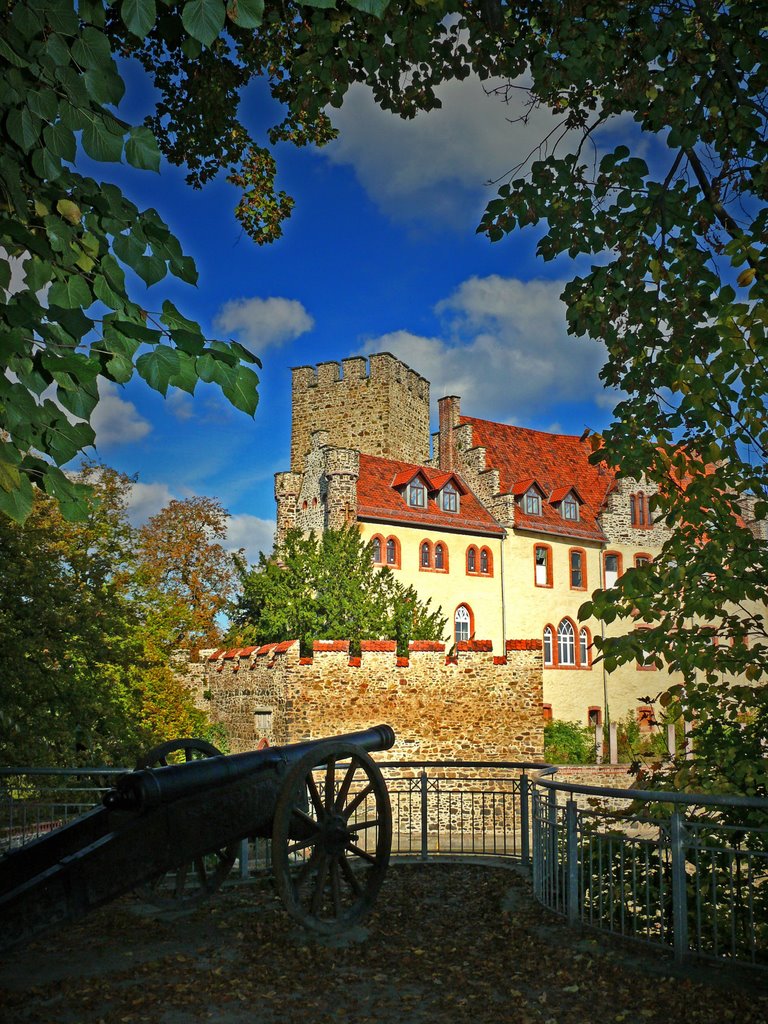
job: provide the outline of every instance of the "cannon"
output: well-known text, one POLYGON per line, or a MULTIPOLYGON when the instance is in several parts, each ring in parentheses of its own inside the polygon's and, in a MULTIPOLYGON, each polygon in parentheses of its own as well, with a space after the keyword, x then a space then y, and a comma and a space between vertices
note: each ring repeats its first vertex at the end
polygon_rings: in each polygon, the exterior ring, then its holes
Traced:
POLYGON ((99 806, 65 826, 5 855, 0 862, 0 947, 11 946, 62 922, 75 920, 135 888, 147 897, 184 904, 216 891, 232 867, 241 841, 250 837, 271 838, 271 864, 277 890, 288 913, 307 928, 323 933, 338 933, 363 920, 372 907, 387 870, 392 838, 391 810, 384 778, 369 752, 390 749, 396 736, 388 725, 339 736, 225 756, 201 740, 175 740, 151 751, 136 770, 120 777, 99 806), (186 879, 196 879, 194 895, 186 896, 186 879), (168 763, 170 754, 180 752, 183 763, 168 763), (172 882, 163 896, 163 880, 172 882))

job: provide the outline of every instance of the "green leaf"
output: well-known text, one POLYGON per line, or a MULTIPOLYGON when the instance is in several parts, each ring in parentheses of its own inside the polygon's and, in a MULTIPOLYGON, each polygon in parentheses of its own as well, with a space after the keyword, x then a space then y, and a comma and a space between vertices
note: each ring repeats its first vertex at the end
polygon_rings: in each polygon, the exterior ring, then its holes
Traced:
POLYGON ((46 147, 53 155, 69 162, 74 162, 76 157, 76 145, 74 133, 66 128, 61 122, 45 126, 43 130, 43 137, 46 147))
POLYGON ((230 0, 227 7, 227 14, 234 23, 243 28, 255 28, 260 26, 262 22, 264 10, 264 0, 230 0))
POLYGON ((223 0, 188 0, 182 11, 182 23, 191 36, 205 45, 209 45, 216 39, 224 25, 226 12, 223 0))
POLYGON ((33 114, 27 106, 13 109, 8 115, 6 123, 9 135, 19 146, 23 151, 28 152, 36 144, 40 134, 41 128, 40 118, 33 114))
POLYGON ((8 461, 18 454, 8 443, 0 443, 0 489, 9 493, 20 486, 20 473, 18 468, 14 461, 8 461))
POLYGON ((24 264, 25 279, 26 287, 31 291, 35 293, 40 292, 51 279, 53 271, 51 264, 43 261, 35 256, 24 264))
POLYGON ((140 257, 136 262, 134 268, 136 272, 149 287, 161 280, 167 275, 167 268, 164 260, 154 255, 140 257))
POLYGON ((91 26, 86 26, 72 45, 72 57, 83 68, 88 68, 100 70, 104 67, 108 67, 112 62, 112 55, 109 41, 104 33, 91 26))
POLYGON ((67 308, 87 308, 91 305, 93 300, 88 285, 82 276, 72 274, 63 280, 55 281, 49 290, 48 299, 50 304, 67 308))
POLYGON ((82 77, 89 95, 99 104, 111 104, 116 105, 120 103, 125 93, 125 83, 118 73, 116 64, 112 61, 109 66, 103 65, 96 69, 92 68, 88 69, 82 77))
POLYGON ((122 19, 129 31, 142 40, 149 32, 156 20, 156 7, 155 0, 123 0, 121 7, 121 13, 122 19))
POLYGON ((9 518, 18 523, 23 523, 33 507, 34 495, 32 485, 26 475, 21 475, 17 486, 8 491, 0 487, 0 512, 4 512, 9 518))
POLYGON ((159 171, 161 154, 154 135, 149 128, 139 126, 131 129, 125 148, 126 158, 129 164, 140 169, 159 171))
POLYGON ((198 380, 195 370, 195 358, 184 352, 178 352, 179 358, 179 370, 169 380, 170 385, 193 394, 198 380))
POLYGON ((389 0, 348 0, 351 7, 364 13, 371 14, 380 19, 389 5, 389 0))
POLYGON ((58 110, 58 101, 55 93, 49 89, 44 88, 39 90, 29 92, 26 98, 29 109, 43 120, 51 122, 55 120, 58 110))
POLYGON ((234 406, 250 415, 254 415, 258 402, 258 388, 259 378, 250 368, 240 367, 235 371, 233 383, 222 387, 223 394, 234 406))
POLYGON ((121 353, 115 353, 105 364, 105 375, 110 379, 120 384, 127 383, 132 377, 135 369, 132 361, 128 356, 121 353))
POLYGON ((121 162, 123 147, 123 137, 114 130, 110 130, 103 117, 97 117, 84 127, 81 138, 84 150, 92 159, 107 162, 121 162))
POLYGON ((158 345, 154 350, 139 357, 136 362, 136 369, 142 378, 154 389, 165 395, 172 377, 179 373, 180 367, 180 357, 176 349, 166 345, 158 345))

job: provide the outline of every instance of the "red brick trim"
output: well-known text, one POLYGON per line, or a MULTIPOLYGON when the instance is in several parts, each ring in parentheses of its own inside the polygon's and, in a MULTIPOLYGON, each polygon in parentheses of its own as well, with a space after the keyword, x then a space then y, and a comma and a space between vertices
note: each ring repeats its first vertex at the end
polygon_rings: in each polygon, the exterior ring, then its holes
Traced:
POLYGON ((395 652, 397 647, 396 641, 392 640, 367 640, 361 642, 360 646, 362 652, 395 652))
POLYGON ((396 662, 396 667, 409 667, 409 658, 405 657, 397 657, 396 662))
POLYGON ((553 551, 551 545, 538 542, 533 545, 534 586, 545 588, 552 588, 553 584, 553 551), (541 583, 537 582, 536 550, 539 548, 545 549, 547 553, 546 568, 546 583, 541 583))
POLYGON ((417 640, 409 642, 409 651, 414 652, 445 652, 445 642, 435 641, 417 640))
POLYGON ((493 661, 493 665, 503 665, 508 663, 508 660, 506 656, 494 656, 493 661))
POLYGON ((349 649, 349 640, 313 640, 313 652, 317 653, 334 652, 339 652, 348 653, 349 649))
POLYGON ((578 547, 571 547, 568 552, 568 571, 569 585, 571 590, 584 591, 588 590, 587 563, 587 554, 585 549, 578 547), (573 580, 572 558, 574 554, 580 555, 581 573, 582 581, 580 585, 574 585, 573 580))
POLYGON ((527 650, 539 650, 543 649, 543 643, 541 639, 510 639, 506 641, 506 650, 510 651, 514 650, 518 651, 527 650))
POLYGON ((351 657, 348 663, 350 667, 361 667, 361 663, 362 661, 361 657, 351 657))
POLYGON ((457 643, 457 650, 461 652, 492 652, 492 640, 469 640, 467 641, 462 641, 457 643))

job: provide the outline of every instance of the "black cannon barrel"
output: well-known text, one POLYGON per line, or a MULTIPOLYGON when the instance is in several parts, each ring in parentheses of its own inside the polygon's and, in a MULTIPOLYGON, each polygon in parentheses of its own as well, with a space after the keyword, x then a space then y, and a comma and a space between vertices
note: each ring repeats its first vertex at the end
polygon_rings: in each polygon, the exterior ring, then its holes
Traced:
POLYGON ((214 788, 271 768, 293 764, 322 743, 352 744, 370 752, 390 749, 395 741, 394 730, 388 725, 380 725, 369 729, 336 736, 232 755, 221 755, 185 763, 135 771, 122 777, 114 788, 104 796, 103 801, 107 808, 141 811, 177 800, 200 790, 214 788))

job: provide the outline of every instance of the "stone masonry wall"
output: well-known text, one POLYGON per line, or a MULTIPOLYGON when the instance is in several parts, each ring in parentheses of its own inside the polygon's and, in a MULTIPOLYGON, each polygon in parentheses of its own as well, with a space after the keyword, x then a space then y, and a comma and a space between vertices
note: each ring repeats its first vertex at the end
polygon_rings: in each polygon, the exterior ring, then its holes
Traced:
POLYGON ((616 480, 616 486, 608 495, 605 507, 600 514, 600 524, 606 535, 609 545, 618 545, 625 544, 646 549, 652 552, 657 551, 669 537, 670 531, 662 522, 654 523, 651 527, 641 528, 632 526, 631 517, 630 495, 639 491, 645 492, 646 498, 655 493, 655 485, 644 479, 638 480, 627 477, 616 480))
POLYGON ((361 357, 319 364, 317 368, 306 366, 293 369, 292 401, 291 471, 301 473, 312 434, 319 429, 328 431, 328 444, 336 447, 354 449, 367 454, 423 464, 429 456, 429 382, 387 352, 370 356, 368 374, 366 359, 361 357))
POLYGON ((392 760, 420 760, 433 759, 540 760, 543 749, 541 641, 535 640, 508 641, 506 655, 495 657, 490 640, 460 643, 455 657, 447 657, 443 643, 412 642, 409 658, 398 658, 393 641, 364 641, 360 658, 350 658, 348 641, 316 641, 313 658, 300 658, 297 641, 229 651, 200 652, 206 669, 196 695, 213 720, 225 726, 233 753, 254 748, 263 737, 272 745, 340 734, 388 722, 394 729, 398 739, 395 748, 380 757, 392 760))

